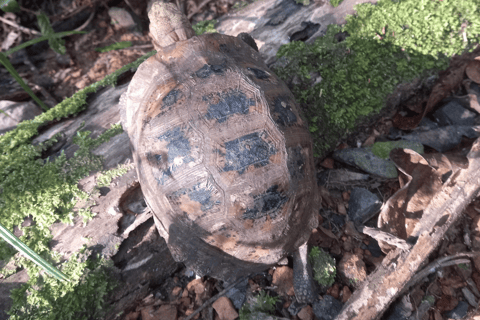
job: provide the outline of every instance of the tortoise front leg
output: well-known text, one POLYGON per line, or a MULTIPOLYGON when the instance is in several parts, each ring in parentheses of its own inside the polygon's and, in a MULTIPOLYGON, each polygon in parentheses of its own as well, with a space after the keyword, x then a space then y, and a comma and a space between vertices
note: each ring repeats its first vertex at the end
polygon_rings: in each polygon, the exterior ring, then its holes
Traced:
POLYGON ((315 289, 315 285, 313 281, 311 265, 308 262, 308 252, 307 243, 305 243, 296 250, 293 255, 293 267, 294 279, 293 277, 295 295, 298 302, 303 303, 312 303, 317 298, 317 294, 315 289))

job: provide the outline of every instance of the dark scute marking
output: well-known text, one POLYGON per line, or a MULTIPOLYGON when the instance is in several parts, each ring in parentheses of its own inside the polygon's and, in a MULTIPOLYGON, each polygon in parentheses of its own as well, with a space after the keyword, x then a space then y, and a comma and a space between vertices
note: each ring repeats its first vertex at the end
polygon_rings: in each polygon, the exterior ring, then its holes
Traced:
POLYGON ((229 53, 230 51, 230 50, 226 44, 220 44, 219 48, 220 50, 220 52, 225 53, 229 53))
POLYGON ((269 74, 266 72, 262 70, 255 68, 246 68, 250 71, 255 75, 255 77, 261 80, 265 80, 269 78, 269 74))
MULTIPOLYGON (((158 137, 159 140, 166 141, 168 142, 167 147, 167 153, 168 168, 163 169, 164 176, 171 176, 172 173, 176 171, 177 167, 174 163, 175 158, 182 157, 182 163, 188 163, 194 161, 193 157, 191 155, 191 146, 189 141, 180 127, 176 127, 166 132, 158 137)), ((156 158, 162 161, 162 156, 160 154, 160 158, 156 158)))
POLYGON ((281 98, 276 98, 274 104, 273 117, 276 123, 283 126, 287 126, 293 123, 297 123, 297 117, 293 111, 289 103, 288 104, 288 100, 280 97, 281 98))
POLYGON ((200 78, 205 78, 209 77, 212 73, 219 74, 223 74, 226 68, 226 61, 222 64, 212 65, 206 64, 201 68, 195 72, 196 76, 200 78))
POLYGON ((254 197, 254 204, 253 208, 248 208, 243 214, 242 219, 258 219, 263 217, 267 215, 271 217, 272 219, 276 217, 281 210, 282 206, 286 203, 288 199, 283 193, 278 191, 278 186, 274 185, 268 189, 265 193, 258 195, 254 197))
POLYGON ((288 153, 287 167, 291 177, 294 181, 297 181, 303 179, 304 175, 305 158, 304 157, 302 153, 302 148, 300 146, 293 148, 289 148, 288 153))
MULTIPOLYGON (((227 120, 230 115, 237 114, 248 114, 249 110, 249 106, 254 106, 256 102, 252 99, 248 99, 244 93, 240 91, 236 90, 231 91, 226 93, 219 94, 220 101, 218 103, 209 105, 206 116, 206 119, 217 119, 218 122, 221 123, 227 120)), ((209 99, 206 95, 203 98, 204 101, 208 101, 209 99)))
POLYGON ((223 169, 225 171, 236 171, 240 174, 243 174, 248 166, 253 165, 257 167, 266 166, 269 162, 269 157, 276 153, 276 149, 267 142, 263 140, 258 132, 255 132, 225 143, 226 155, 225 159, 226 163, 223 169))
POLYGON ((166 154, 163 156, 160 154, 156 154, 149 152, 148 152, 146 156, 146 158, 150 165, 154 167, 159 168, 161 172, 161 176, 159 177, 155 177, 156 180, 159 185, 164 185, 168 177, 171 177, 172 173, 168 165, 168 157, 166 154))
POLYGON ((210 210, 214 205, 219 204, 219 200, 214 202, 211 198, 212 189, 202 187, 198 184, 188 191, 188 195, 191 200, 194 201, 199 202, 201 205, 201 210, 205 212, 206 211, 210 210))
POLYGON ((162 100, 163 102, 163 106, 171 106, 175 104, 183 95, 181 91, 174 89, 175 90, 171 90, 162 100))
POLYGON ((180 189, 173 193, 170 197, 173 200, 177 202, 181 196, 186 194, 190 200, 197 202, 201 204, 201 209, 203 212, 207 211, 211 209, 216 205, 220 204, 220 201, 214 201, 212 198, 212 189, 206 188, 199 183, 190 188, 184 188, 180 189))

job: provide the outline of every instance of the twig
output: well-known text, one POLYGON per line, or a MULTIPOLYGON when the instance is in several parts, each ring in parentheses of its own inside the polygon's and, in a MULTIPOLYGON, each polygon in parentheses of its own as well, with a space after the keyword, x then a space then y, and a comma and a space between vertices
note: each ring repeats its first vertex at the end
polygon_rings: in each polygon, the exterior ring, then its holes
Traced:
POLYGON ((16 28, 25 33, 32 35, 40 35, 41 33, 35 30, 24 27, 17 24, 16 23, 4 18, 0 16, 0 21, 4 22, 4 23, 16 28))
POLYGON ((194 317, 204 309, 225 294, 231 289, 243 281, 247 277, 241 277, 235 282, 213 297, 208 300, 204 303, 191 314, 184 319, 185 320, 190 320, 194 317))
POLYGON ((189 19, 190 19, 196 14, 206 5, 212 1, 213 0, 205 0, 193 10, 187 17, 189 19))
POLYGON ((480 255, 480 252, 467 252, 461 253, 440 258, 432 262, 419 272, 407 283, 403 289, 402 293, 403 293, 416 284, 421 280, 426 277, 430 274, 436 272, 438 269, 452 265, 471 263, 470 259, 465 259, 465 257, 472 258, 476 256, 480 255))
POLYGON ((87 20, 79 27, 74 30, 76 31, 80 31, 84 29, 91 21, 93 18, 95 14, 95 11, 92 11, 92 12, 87 20))
POLYGON ((358 227, 359 231, 373 238, 378 241, 382 241, 394 246, 404 251, 409 251, 412 247, 412 245, 407 243, 405 240, 401 239, 390 233, 382 231, 378 229, 363 226, 359 226, 361 227, 358 227))

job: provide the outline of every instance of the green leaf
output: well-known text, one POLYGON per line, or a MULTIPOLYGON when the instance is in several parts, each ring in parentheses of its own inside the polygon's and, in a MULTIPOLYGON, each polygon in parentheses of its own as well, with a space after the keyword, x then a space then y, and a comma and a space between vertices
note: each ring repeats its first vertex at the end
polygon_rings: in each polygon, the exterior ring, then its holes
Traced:
POLYGON ((42 109, 47 110, 49 109, 34 93, 26 84, 14 68, 4 53, 0 52, 0 62, 21 86, 30 96, 35 102, 37 102, 42 109))
POLYGON ((42 12, 40 12, 37 16, 37 21, 39 25, 42 34, 48 37, 48 42, 50 47, 56 52, 60 54, 64 54, 66 53, 65 42, 64 40, 53 36, 55 33, 53 29, 47 16, 42 12))
POLYGON ((29 259, 42 268, 48 273, 53 276, 59 280, 64 281, 69 281, 66 275, 65 275, 42 258, 36 253, 27 246, 19 239, 12 233, 0 223, 0 236, 11 245, 14 247, 29 259))
POLYGON ((125 48, 132 46, 132 45, 131 41, 123 41, 105 47, 99 48, 95 48, 95 51, 102 53, 114 50, 117 50, 125 48))
POLYGON ((20 8, 16 0, 0 0, 0 8, 5 12, 19 12, 20 10, 20 8))

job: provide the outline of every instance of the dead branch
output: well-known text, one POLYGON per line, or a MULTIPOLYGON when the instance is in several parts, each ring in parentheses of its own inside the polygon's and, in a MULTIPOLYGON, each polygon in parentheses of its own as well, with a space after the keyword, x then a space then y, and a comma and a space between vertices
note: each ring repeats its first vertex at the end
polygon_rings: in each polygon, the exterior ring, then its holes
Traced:
POLYGON ((480 191, 480 139, 477 139, 467 157, 469 162, 468 168, 457 170, 443 186, 441 191, 435 196, 425 210, 421 219, 411 237, 417 240, 411 251, 405 251, 398 249, 390 251, 376 271, 370 275, 360 288, 355 291, 338 316, 337 320, 355 319, 368 320, 379 319, 389 306, 401 293, 410 281, 427 262, 429 256, 439 245, 449 227, 457 221, 464 209, 480 191))

